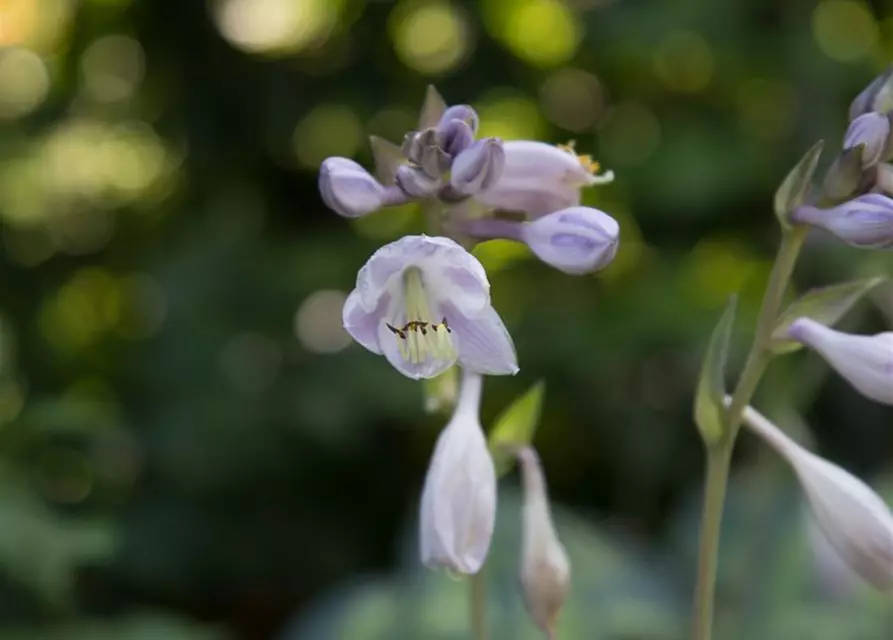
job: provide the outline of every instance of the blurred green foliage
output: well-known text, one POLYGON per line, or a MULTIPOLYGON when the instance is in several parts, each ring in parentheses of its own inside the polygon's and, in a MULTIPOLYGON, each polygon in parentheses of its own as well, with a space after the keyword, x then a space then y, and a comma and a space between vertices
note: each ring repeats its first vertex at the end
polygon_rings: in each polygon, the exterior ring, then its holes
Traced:
MULTIPOLYGON (((561 516, 577 585, 565 619, 566 637, 684 638, 702 450, 691 419, 692 396, 705 341, 729 294, 741 293, 729 368, 738 366, 778 237, 771 196, 790 168, 819 137, 832 149, 845 131, 847 103, 893 56, 889 7, 857 1, 678 0, 396 0, 0 0, 0 638, 332 638, 462 637, 463 585, 418 571, 412 543, 401 553, 401 531, 413 525, 424 471, 443 416, 423 412, 423 390, 350 342, 340 327, 340 306, 365 258, 382 242, 424 227, 411 206, 347 222, 324 209, 315 190, 316 167, 329 154, 371 162, 367 134, 397 141, 412 124, 427 83, 434 82, 449 101, 472 103, 482 118, 482 134, 576 143, 619 177, 585 198, 621 221, 622 246, 615 264, 596 278, 572 278, 544 268, 525 249, 496 240, 476 250, 490 272, 494 301, 516 340, 521 368, 518 377, 486 381, 484 424, 541 378, 547 390, 536 440, 561 516), (413 623, 392 617, 409 607, 413 623)), ((857 637, 831 631, 866 626, 865 638, 889 638, 861 594, 819 587, 842 582, 838 573, 816 578, 788 477, 753 441, 743 441, 728 524, 720 638, 857 637)), ((758 402, 787 416, 786 428, 806 414, 821 453, 870 478, 891 465, 893 413, 858 396, 811 354, 796 354, 772 369, 758 402)), ((893 272, 891 254, 856 252, 815 233, 796 277, 797 291, 893 272)), ((513 584, 516 518, 506 496, 491 574, 493 627, 512 639, 531 634, 513 584)), ((843 319, 846 330, 878 331, 893 324, 893 295, 887 285, 843 319)))

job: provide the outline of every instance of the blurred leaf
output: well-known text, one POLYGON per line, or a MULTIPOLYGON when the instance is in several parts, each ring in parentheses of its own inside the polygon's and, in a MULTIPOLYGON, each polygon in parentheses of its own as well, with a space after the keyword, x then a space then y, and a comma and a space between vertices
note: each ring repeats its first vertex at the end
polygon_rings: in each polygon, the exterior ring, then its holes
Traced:
POLYGON ((423 105, 420 114, 419 129, 423 130, 427 128, 436 126, 447 107, 447 105, 444 99, 433 85, 428 85, 423 105))
POLYGON ((512 453, 505 449, 523 446, 531 444, 540 417, 544 392, 544 382, 538 381, 527 392, 520 396, 499 415, 490 433, 489 440, 489 446, 495 462, 498 476, 508 472, 511 468, 514 457, 512 453))
POLYGON ((37 638, 44 640, 220 640, 226 637, 222 632, 170 615, 158 613, 133 615, 121 619, 105 620, 86 620, 75 623, 55 626, 7 631, 0 633, 0 640, 33 640, 37 638))
POLYGON ((824 142, 820 140, 805 154, 794 168, 788 174, 776 192, 774 200, 774 210, 783 227, 789 226, 789 218, 791 213, 802 204, 807 194, 822 151, 824 142))
POLYGON ((836 204, 854 196, 859 187, 863 177, 863 170, 862 157, 865 147, 863 143, 844 151, 836 158, 826 173, 823 183, 823 196, 836 204))
POLYGON ((433 378, 423 380, 424 402, 424 409, 428 413, 450 412, 456 404, 458 391, 458 368, 454 366, 449 368, 443 373, 433 378))
POLYGON ((806 317, 826 326, 833 326, 865 295, 885 280, 881 277, 843 283, 810 291, 792 304, 782 315, 772 335, 772 350, 778 354, 792 352, 802 347, 800 343, 787 337, 787 332, 790 326, 797 318, 806 317))
POLYGON ((708 445, 717 442, 722 436, 724 428, 725 404, 725 370, 728 357, 728 351, 736 309, 736 297, 732 296, 729 300, 724 312, 713 331, 702 364, 695 397, 694 418, 699 431, 708 445))
POLYGON ((369 139, 375 165, 375 172, 376 176, 381 183, 385 185, 391 185, 395 183, 397 169, 405 161, 400 147, 389 141, 372 134, 369 139))

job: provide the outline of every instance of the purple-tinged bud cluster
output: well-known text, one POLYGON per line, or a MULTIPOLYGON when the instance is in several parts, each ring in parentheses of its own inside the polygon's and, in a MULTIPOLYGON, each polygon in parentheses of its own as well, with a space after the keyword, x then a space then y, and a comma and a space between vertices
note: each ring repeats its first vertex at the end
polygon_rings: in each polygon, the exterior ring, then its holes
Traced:
POLYGON ((863 167, 871 167, 886 159, 890 152, 891 132, 890 119, 885 115, 875 112, 871 112, 861 115, 852 121, 845 135, 843 149, 852 149, 862 144, 863 148, 861 158, 863 167))
POLYGON ((893 248, 893 199, 880 193, 872 193, 857 197, 836 207, 825 209, 808 206, 801 207, 794 212, 793 217, 795 221, 823 228, 851 246, 864 249, 874 249, 893 248))

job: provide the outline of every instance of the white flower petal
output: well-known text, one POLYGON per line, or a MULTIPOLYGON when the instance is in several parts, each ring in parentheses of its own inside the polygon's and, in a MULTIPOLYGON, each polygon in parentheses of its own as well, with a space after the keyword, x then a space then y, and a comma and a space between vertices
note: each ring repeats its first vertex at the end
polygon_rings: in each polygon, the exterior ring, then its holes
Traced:
POLYGON ((497 375, 514 374, 518 372, 517 358, 511 337, 497 312, 489 305, 480 314, 473 317, 466 317, 448 304, 443 305, 444 311, 447 315, 459 355, 458 359, 461 366, 468 370, 487 375, 497 375))
POLYGON ((385 294, 379 299, 377 308, 371 312, 367 311, 362 305, 359 293, 354 289, 345 301, 342 313, 343 327, 356 341, 370 351, 380 355, 382 351, 379 345, 378 334, 379 328, 382 324, 384 315, 391 300, 390 294, 385 294))

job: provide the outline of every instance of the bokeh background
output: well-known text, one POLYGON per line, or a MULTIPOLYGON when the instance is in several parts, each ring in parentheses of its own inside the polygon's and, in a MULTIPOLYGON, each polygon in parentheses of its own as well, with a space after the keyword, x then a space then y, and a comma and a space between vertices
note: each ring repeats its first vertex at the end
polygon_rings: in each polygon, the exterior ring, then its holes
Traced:
MULTIPOLYGON (((413 538, 418 496, 432 445, 447 416, 424 412, 423 389, 350 341, 340 326, 340 307, 366 257, 383 243, 423 226, 412 206, 349 222, 324 209, 316 190, 316 170, 325 156, 344 155, 369 164, 368 134, 398 141, 413 127, 426 86, 433 82, 450 103, 472 103, 482 118, 482 134, 576 143, 618 174, 615 183, 584 196, 622 222, 622 247, 615 264, 595 277, 575 278, 550 270, 517 246, 493 241, 477 249, 491 276, 494 300, 518 344, 521 374, 487 381, 482 417, 486 425, 538 380, 546 387, 537 440, 574 568, 575 588, 563 620, 562 639, 666 640, 686 638, 702 467, 701 446, 691 422, 691 395, 706 337, 730 293, 742 296, 733 366, 739 367, 778 238, 770 197, 790 166, 819 137, 834 151, 845 131, 847 103, 893 59, 893 17, 888 3, 853 0, 479 0, 0 0, 0 639, 113 639, 441 640, 466 638, 465 584, 419 569, 413 538)), ((723 542, 719 639, 893 639, 893 605, 865 593, 811 529, 789 469, 747 435, 740 444, 723 542)), ((800 353, 777 362, 764 383, 757 404, 818 451, 883 488, 893 460, 893 412, 859 396, 812 355, 800 353)), ((537 638, 515 591, 518 515, 514 475, 502 482, 499 527, 488 574, 494 639, 537 638)), ((797 290, 893 271, 891 254, 858 252, 815 233, 795 278, 797 290)), ((893 326, 893 292, 882 286, 843 323, 849 331, 876 332, 893 326)))

